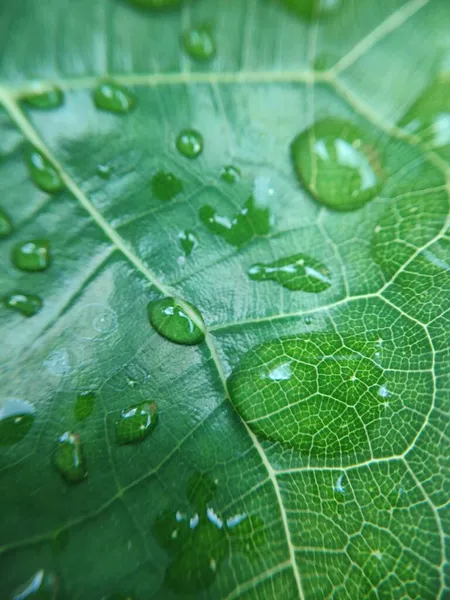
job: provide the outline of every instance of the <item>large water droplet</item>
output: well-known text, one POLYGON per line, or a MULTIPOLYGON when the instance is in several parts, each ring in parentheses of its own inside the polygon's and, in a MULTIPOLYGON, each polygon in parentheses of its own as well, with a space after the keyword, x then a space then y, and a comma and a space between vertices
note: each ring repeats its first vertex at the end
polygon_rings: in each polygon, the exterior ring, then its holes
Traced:
POLYGON ((378 151, 367 139, 365 135, 358 127, 341 120, 329 118, 318 122, 295 138, 291 147, 293 161, 297 173, 302 182, 319 202, 332 209, 343 211, 355 210, 363 206, 378 194, 383 184, 383 172, 378 151))
POLYGON ((183 182, 176 176, 173 173, 165 171, 158 171, 152 178, 151 182, 153 195, 157 197, 160 200, 166 201, 170 200, 183 191, 183 182))
POLYGON ((183 45, 186 52, 190 57, 196 60, 208 60, 214 57, 216 52, 216 43, 212 33, 211 28, 207 25, 201 25, 191 29, 184 34, 183 39, 183 45))
POLYGON ((236 167, 232 165, 226 165, 222 170, 220 174, 220 178, 224 181, 228 183, 235 183, 239 180, 241 175, 240 170, 236 167))
POLYGON ((31 428, 35 419, 35 411, 32 405, 22 400, 8 399, 0 406, 0 446, 10 446, 20 441, 24 438, 31 428))
POLYGON ((63 104, 64 98, 62 90, 57 87, 48 90, 32 92, 23 97, 23 101, 31 107, 43 110, 47 110, 57 108, 63 104))
POLYGON ((300 16, 307 19, 312 19, 330 15, 337 11, 344 4, 344 0, 282 0, 282 3, 289 9, 293 11, 300 16))
POLYGON ((327 268, 321 263, 315 259, 307 255, 299 253, 285 258, 280 259, 268 264, 257 263, 252 266, 248 272, 250 278, 254 280, 261 281, 271 280, 279 283, 283 286, 291 290, 301 290, 307 292, 313 292, 317 293, 326 290, 331 284, 330 274, 327 268))
POLYGON ((12 596, 12 600, 56 600, 59 586, 57 578, 54 573, 41 569, 34 574, 28 581, 13 592, 12 596))
POLYGON ((6 213, 6 212, 1 209, 0 210, 0 239, 5 237, 7 236, 12 232, 13 228, 11 220, 7 214, 6 213))
POLYGON ((51 258, 50 255, 50 242, 47 240, 39 239, 35 239, 24 242, 20 242, 13 247, 11 256, 14 266, 22 270, 31 272, 38 271, 43 271, 49 267, 51 258))
POLYGON ((66 432, 60 436, 53 458, 54 465, 64 479, 69 483, 79 483, 85 479, 87 474, 86 462, 79 435, 72 433, 66 432))
POLYGON ((87 419, 92 413, 94 409, 96 396, 95 392, 91 390, 87 390, 79 393, 76 400, 75 407, 75 418, 79 421, 83 421, 87 419))
POLYGON ((186 345, 193 345, 201 343, 204 339, 205 335, 205 325, 202 316, 197 308, 190 303, 183 300, 171 297, 168 297, 163 299, 150 302, 148 305, 148 315, 150 323, 162 336, 175 343, 186 345))
POLYGON ((185 256, 189 256, 192 252, 197 246, 199 242, 197 238, 194 233, 188 230, 184 230, 178 234, 178 238, 181 246, 184 252, 185 256))
POLYGON ((35 316, 41 309, 43 304, 41 298, 32 294, 27 294, 20 292, 13 292, 4 297, 3 302, 6 307, 16 311, 27 317, 35 316))
POLYGON ((133 92, 124 86, 111 82, 102 82, 93 90, 93 98, 95 106, 100 109, 106 111, 121 114, 129 113, 136 105, 136 98, 133 92))
POLYGON ((119 420, 115 423, 116 439, 119 444, 126 444, 140 442, 150 434, 154 429, 157 423, 158 417, 158 412, 157 405, 153 402, 144 402, 137 405, 126 408, 121 412, 119 420))
POLYGON ((193 159, 197 158, 201 154, 203 150, 203 138, 201 134, 197 131, 192 129, 185 129, 180 132, 177 138, 176 142, 176 146, 179 153, 188 158, 193 159))
POLYGON ((42 152, 31 146, 28 146, 25 152, 25 159, 31 179, 39 188, 48 193, 55 193, 61 191, 64 186, 62 179, 57 170, 47 157, 42 152))

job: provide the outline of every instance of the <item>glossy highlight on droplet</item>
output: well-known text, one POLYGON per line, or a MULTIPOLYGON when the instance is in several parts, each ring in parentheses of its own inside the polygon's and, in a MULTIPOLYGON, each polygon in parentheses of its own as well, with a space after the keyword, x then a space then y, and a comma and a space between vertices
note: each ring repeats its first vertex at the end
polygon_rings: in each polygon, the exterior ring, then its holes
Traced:
POLYGON ((63 479, 67 482, 73 484, 82 482, 87 477, 87 470, 85 457, 79 435, 70 432, 66 432, 59 437, 53 457, 53 463, 63 479))
POLYGON ((274 281, 291 290, 318 293, 330 288, 331 280, 329 271, 322 263, 308 255, 300 253, 266 264, 258 263, 251 266, 247 273, 252 280, 261 281, 274 281))
POLYGON ((48 193, 56 193, 62 190, 64 186, 63 181, 55 166, 51 162, 41 151, 31 146, 27 146, 25 153, 25 161, 31 178, 34 184, 42 190, 48 193))
POLYGON ((200 25, 185 32, 183 39, 183 46, 186 53, 192 58, 199 61, 211 60, 216 55, 216 43, 210 26, 206 25, 200 25))
POLYGON ((96 170, 98 176, 105 180, 109 179, 112 173, 112 168, 110 165, 102 163, 98 163, 96 170))
POLYGON ((240 170, 236 167, 232 165, 227 165, 221 170, 220 175, 221 180, 231 184, 240 180, 241 174, 240 170))
POLYGON ((133 110, 136 105, 136 99, 135 95, 131 90, 124 86, 113 82, 102 82, 93 90, 93 100, 96 107, 101 110, 118 114, 125 114, 133 110))
POLYGON ((182 249, 186 257, 190 256, 199 243, 199 240, 193 232, 188 230, 183 231, 179 232, 178 237, 179 242, 182 249))
POLYGON ((168 297, 163 299, 152 301, 148 305, 148 316, 150 324, 157 330, 160 335, 175 343, 185 345, 195 345, 200 343, 204 340, 205 334, 205 325, 202 316, 196 307, 187 301, 171 297, 168 297))
POLYGON ((26 317, 31 317, 37 314, 41 309, 43 305, 42 299, 38 295, 24 293, 15 291, 9 294, 3 298, 3 302, 4 306, 13 310, 21 314, 26 317))
POLYGON ((23 400, 17 399, 7 399, 0 407, 0 446, 11 446, 23 440, 30 430, 35 420, 35 409, 31 404, 23 400))
POLYGON ((84 421, 91 416, 95 406, 96 397, 96 393, 91 390, 87 390, 78 393, 76 398, 75 409, 74 411, 76 420, 80 422, 84 421))
POLYGON ((40 239, 35 239, 24 242, 20 242, 13 247, 11 256, 13 265, 20 270, 32 272, 42 271, 48 268, 51 262, 50 247, 50 243, 48 240, 40 239))
POLYGON ((120 445, 140 442, 149 436, 156 426, 158 419, 158 409, 156 403, 152 402, 145 402, 129 407, 121 411, 120 417, 115 424, 116 440, 120 445))
POLYGON ((21 98, 30 107, 42 110, 51 110, 60 107, 64 101, 64 95, 61 89, 57 87, 54 87, 48 90, 31 92, 21 98))
POLYGON ((58 579, 53 572, 42 569, 40 569, 25 583, 16 589, 11 596, 11 600, 56 600, 59 588, 58 579))
POLYGON ((160 170, 152 178, 151 182, 152 192, 155 197, 163 201, 168 201, 172 199, 183 191, 183 182, 176 175, 171 172, 160 170))
POLYGON ((193 129, 185 129, 180 132, 176 140, 176 147, 180 154, 189 159, 196 159, 203 151, 203 144, 204 144, 202 135, 197 131, 193 129))
POLYGON ((13 229, 12 221, 6 212, 0 208, 0 239, 6 237, 12 233, 13 229))

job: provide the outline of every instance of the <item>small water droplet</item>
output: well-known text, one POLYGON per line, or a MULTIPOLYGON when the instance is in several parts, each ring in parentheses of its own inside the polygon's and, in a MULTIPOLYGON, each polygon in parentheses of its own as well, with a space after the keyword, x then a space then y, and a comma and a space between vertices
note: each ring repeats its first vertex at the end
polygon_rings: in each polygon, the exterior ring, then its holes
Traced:
POLYGON ((216 53, 216 43, 212 33, 211 28, 207 25, 201 25, 191 29, 184 34, 183 39, 183 45, 186 53, 192 58, 196 60, 208 60, 214 57, 216 53))
POLYGON ((83 421, 87 419, 92 413, 94 409, 96 396, 94 391, 89 390, 78 393, 75 405, 75 418, 79 421, 83 421))
POLYGON ((158 332, 162 336, 175 343, 186 345, 193 345, 201 343, 204 339, 205 335, 205 325, 202 316, 196 307, 190 303, 183 300, 170 297, 150 302, 148 305, 148 315, 150 323, 158 332))
POLYGON ((38 313, 41 309, 43 304, 41 298, 35 295, 22 293, 23 292, 13 292, 4 297, 3 302, 6 307, 12 309, 26 317, 31 317, 38 313))
POLYGON ((59 589, 58 580, 54 573, 41 569, 34 574, 28 581, 13 592, 12 596, 12 600, 55 600, 59 589))
POLYGON ((32 146, 28 146, 25 152, 25 161, 31 178, 35 185, 47 193, 55 193, 61 191, 64 186, 62 179, 54 165, 51 162, 42 152, 32 146))
POLYGON ((86 478, 87 474, 86 462, 79 435, 70 432, 66 432, 59 437, 58 443, 53 456, 53 461, 56 468, 65 481, 69 483, 80 483, 86 478))
POLYGON ((331 284, 330 274, 327 268, 321 263, 315 259, 307 255, 301 253, 281 259, 268 264, 259 263, 252 266, 248 272, 250 278, 259 281, 265 281, 269 280, 274 281, 291 290, 299 290, 307 292, 319 293, 329 288, 331 284))
POLYGON ((12 223, 10 218, 7 214, 3 209, 0 209, 0 239, 5 237, 7 236, 12 232, 13 228, 12 223))
POLYGON ((334 486, 334 491, 341 494, 345 493, 345 488, 343 484, 344 476, 342 473, 338 478, 334 486))
POLYGON ((176 146, 179 153, 188 158, 193 159, 197 158, 203 151, 203 138, 201 134, 197 131, 192 129, 185 129, 180 132, 177 138, 176 142, 176 146))
POLYGON ((106 164, 99 163, 97 166, 96 173, 97 171, 98 176, 105 180, 109 179, 112 173, 112 168, 110 165, 106 164))
POLYGON ((220 178, 224 181, 228 183, 234 183, 239 181, 241 174, 240 170, 236 167, 232 165, 226 165, 222 170, 220 174, 220 178))
POLYGON ((25 103, 31 107, 43 110, 48 110, 60 107, 63 103, 64 99, 64 95, 61 89, 57 87, 53 87, 52 89, 41 91, 37 90, 26 95, 22 98, 25 103))
POLYGON ((144 402, 137 405, 132 406, 122 410, 119 420, 115 424, 116 438, 118 443, 122 445, 125 444, 140 442, 150 434, 154 429, 157 423, 158 417, 158 412, 157 405, 153 402, 144 402))
POLYGON ((11 258, 15 267, 24 271, 34 272, 35 271, 42 271, 48 268, 51 260, 50 253, 50 242, 47 240, 39 239, 35 239, 25 242, 21 242, 13 246, 11 258))
POLYGON ((22 400, 8 399, 0 406, 0 446, 10 446, 19 442, 25 437, 33 425, 35 418, 35 411, 32 405, 22 400))
POLYGON ((358 209, 374 198, 381 190, 383 183, 383 176, 379 153, 359 128, 348 122, 336 119, 328 118, 315 124, 309 129, 298 135, 294 140, 291 147, 292 157, 297 174, 302 182, 319 202, 334 210, 347 211, 358 209))
POLYGON ((310 316, 305 316, 304 320, 306 325, 310 325, 312 322, 312 317, 310 316))
POLYGON ((325 17, 334 13, 343 6, 344 0, 282 0, 282 2, 286 7, 294 12, 302 18, 313 19, 321 17, 325 17))
POLYGON ((151 183, 153 195, 157 197, 159 200, 166 201, 171 200, 183 191, 183 182, 171 172, 160 170, 152 178, 151 183))
POLYGON ((136 98, 133 92, 129 89, 122 85, 111 82, 102 82, 93 90, 93 99, 95 106, 99 109, 106 111, 121 114, 129 113, 136 105, 136 98))
POLYGON ((178 234, 178 238, 181 246, 184 252, 185 256, 190 256, 193 250, 197 247, 199 242, 197 238, 194 233, 188 230, 184 230, 178 234))

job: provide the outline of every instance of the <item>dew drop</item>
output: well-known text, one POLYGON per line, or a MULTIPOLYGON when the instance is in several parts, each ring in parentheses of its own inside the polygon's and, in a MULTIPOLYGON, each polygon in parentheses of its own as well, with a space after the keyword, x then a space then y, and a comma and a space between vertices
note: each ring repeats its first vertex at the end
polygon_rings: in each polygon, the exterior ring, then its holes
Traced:
POLYGON ((194 249, 197 247, 199 242, 197 238, 194 233, 188 230, 183 231, 179 232, 178 237, 180 245, 182 248, 185 256, 190 256, 194 249))
POLYGON ((312 317, 310 316, 305 316, 304 320, 306 325, 310 325, 312 322, 312 317))
POLYGON ((186 53, 193 59, 202 61, 212 59, 216 53, 216 43, 212 33, 211 28, 207 25, 201 25, 191 29, 184 34, 183 39, 183 45, 186 53))
POLYGON ((235 183, 240 180, 241 174, 240 170, 236 167, 232 165, 228 165, 222 168, 220 175, 220 179, 228 183, 235 183))
POLYGON ((96 170, 98 176, 105 180, 109 179, 112 173, 112 169, 110 165, 99 163, 96 170))
POLYGON ((33 425, 35 418, 35 411, 32 405, 22 400, 8 399, 0 406, 0 446, 11 446, 21 441, 27 434, 33 425))
POLYGON ((4 297, 3 302, 6 307, 20 313, 27 318, 35 315, 41 310, 43 304, 41 298, 32 294, 27 294, 20 292, 13 292, 4 297))
POLYGON ((34 574, 28 581, 13 592, 12 596, 12 600, 56 600, 59 587, 57 578, 54 573, 41 569, 34 574))
POLYGON ((319 122, 297 136, 291 144, 292 158, 297 175, 313 196, 322 204, 334 210, 347 211, 358 209, 374 198, 379 192, 383 184, 383 177, 379 154, 360 129, 350 123, 336 119, 328 118, 319 122))
POLYGON ((51 89, 43 91, 38 91, 28 94, 22 98, 25 103, 31 107, 43 110, 48 110, 60 107, 63 103, 64 99, 64 95, 61 89, 56 86, 51 89))
POLYGON ((92 413, 94 409, 96 396, 95 392, 91 390, 87 390, 79 393, 76 400, 75 407, 75 418, 79 421, 83 421, 87 419, 92 413))
POLYGON ((60 191, 64 188, 64 184, 56 168, 46 156, 42 152, 31 146, 28 146, 25 152, 25 161, 31 178, 35 185, 47 193, 55 193, 60 191))
POLYGON ((99 109, 106 111, 121 114, 129 113, 136 105, 136 98, 133 92, 124 86, 111 82, 102 82, 93 90, 93 99, 95 106, 99 109))
POLYGON ((152 192, 159 200, 166 201, 171 200, 183 191, 183 182, 176 176, 173 173, 160 170, 152 178, 151 182, 152 192))
POLYGON ((185 345, 195 345, 200 343, 204 340, 205 334, 205 325, 202 316, 196 307, 187 301, 171 297, 158 300, 148 303, 148 315, 150 323, 158 332, 162 336, 175 343, 185 345))
POLYGON ((327 268, 321 263, 315 259, 305 254, 297 254, 283 258, 268 264, 257 263, 252 266, 248 272, 250 278, 259 281, 265 281, 269 280, 274 281, 291 290, 298 290, 317 293, 321 292, 329 288, 331 284, 330 274, 327 268))
POLYGON ((24 242, 20 242, 13 247, 11 256, 14 266, 19 269, 30 272, 38 271, 42 271, 48 268, 51 260, 50 255, 50 244, 48 240, 39 239, 35 239, 24 242))
POLYGON ((86 463, 79 435, 72 433, 66 432, 59 437, 58 443, 53 456, 53 461, 56 468, 64 480, 70 483, 80 483, 86 478, 87 473, 86 463))
POLYGON ((321 17, 325 17, 334 13, 344 4, 344 0, 282 0, 282 3, 288 8, 303 18, 309 19, 313 19, 321 17))
POLYGON ((0 239, 5 237, 7 236, 12 232, 13 228, 11 220, 7 214, 4 210, 0 209, 0 239))
POLYGON ((144 402, 137 405, 126 408, 121 412, 119 420, 115 424, 116 438, 118 443, 122 445, 125 444, 140 442, 150 434, 154 429, 157 423, 158 417, 158 412, 157 405, 153 402, 144 402))
POLYGON ((185 129, 180 132, 177 138, 176 142, 176 146, 179 153, 188 158, 193 159, 197 158, 203 151, 203 138, 201 134, 197 131, 193 129, 185 129))

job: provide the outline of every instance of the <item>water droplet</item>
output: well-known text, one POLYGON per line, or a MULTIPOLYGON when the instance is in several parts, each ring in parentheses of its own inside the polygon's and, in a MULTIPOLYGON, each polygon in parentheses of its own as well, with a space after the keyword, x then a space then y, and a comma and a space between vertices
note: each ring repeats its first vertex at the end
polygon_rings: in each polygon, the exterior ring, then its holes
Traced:
POLYGON ((52 89, 41 91, 31 92, 22 98, 24 102, 33 108, 44 110, 54 109, 60 107, 63 103, 64 99, 64 95, 61 89, 57 87, 53 87, 52 89))
POLYGON ((41 299, 35 295, 18 292, 13 292, 6 296, 3 300, 5 307, 12 309, 26 317, 31 317, 38 313, 41 309, 43 304, 41 299))
POLYGON ((148 305, 148 315, 150 323, 158 332, 162 336, 175 343, 187 345, 193 345, 201 343, 204 339, 205 335, 205 325, 202 316, 196 307, 190 303, 183 300, 170 297, 150 302, 148 305))
POLYGON ((228 183, 234 183, 238 181, 239 181, 241 175, 240 170, 232 165, 224 166, 220 174, 220 178, 224 181, 228 183))
POLYGON ((6 213, 6 212, 1 209, 0 210, 0 239, 5 237, 9 235, 12 231, 13 229, 11 220, 7 214, 6 213))
POLYGON ((269 280, 274 281, 291 290, 298 290, 319 293, 329 288, 331 284, 330 274, 327 268, 321 263, 315 259, 307 255, 299 253, 267 264, 258 263, 253 265, 248 272, 250 278, 259 281, 265 281, 269 280))
POLYGON ((116 439, 119 444, 126 444, 140 442, 150 434, 154 429, 157 423, 158 417, 158 412, 157 405, 153 402, 144 402, 137 405, 126 408, 121 412, 119 420, 115 423, 116 439))
POLYGON ((282 3, 289 9, 293 11, 300 16, 307 19, 311 19, 328 16, 332 14, 342 7, 344 0, 282 0, 282 3))
POLYGON ((86 478, 87 474, 86 462, 79 436, 73 433, 66 432, 60 436, 53 458, 54 465, 64 479, 69 483, 80 483, 86 478))
POLYGON ((0 407, 0 446, 10 446, 19 442, 25 437, 33 425, 35 418, 35 411, 32 405, 22 400, 7 399, 0 407))
POLYGON ((60 191, 64 188, 64 184, 56 168, 46 156, 42 152, 31 146, 28 146, 25 152, 25 161, 31 178, 37 187, 48 193, 55 193, 60 191))
POLYGON ((190 256, 193 250, 197 247, 199 242, 197 238, 194 233, 188 230, 184 230, 178 234, 178 238, 181 246, 184 252, 185 256, 190 256))
POLYGON ((211 29, 208 25, 201 25, 191 29, 184 34, 183 39, 183 43, 185 51, 190 57, 196 60, 208 60, 214 57, 216 53, 216 44, 211 29))
POLYGON ((12 600, 55 600, 57 595, 59 586, 57 578, 54 573, 41 569, 34 574, 28 581, 13 592, 12 596, 12 600))
POLYGON ((200 208, 199 215, 201 220, 212 233, 219 235, 229 243, 237 247, 240 247, 248 243, 257 236, 267 234, 270 229, 270 213, 267 206, 256 202, 253 195, 246 202, 244 206, 235 216, 231 218, 224 216, 218 215, 216 210, 210 205, 206 205, 200 208))
POLYGON ((347 211, 358 209, 374 198, 379 192, 383 184, 382 171, 379 154, 360 129, 350 123, 336 119, 329 118, 318 122, 295 138, 291 147, 293 161, 298 176, 314 197, 321 203, 334 210, 347 211))
POLYGON ((42 271, 48 268, 50 264, 50 242, 47 240, 39 239, 35 239, 25 242, 21 242, 15 245, 12 250, 12 261, 15 267, 24 271, 34 272, 35 271, 42 271))
POLYGON ((192 129, 185 129, 180 132, 177 138, 176 142, 176 146, 179 153, 188 158, 193 159, 197 158, 203 151, 203 138, 201 134, 197 131, 192 129))
POLYGON ((304 320, 306 325, 310 325, 312 322, 312 317, 310 316, 305 316, 304 320))
POLYGON ((342 473, 338 478, 334 486, 334 491, 341 494, 345 493, 345 488, 343 484, 344 476, 342 473))
POLYGON ((136 98, 133 92, 124 86, 111 82, 102 82, 93 90, 93 100, 96 107, 102 110, 110 112, 124 114, 129 112, 136 106, 136 98))
POLYGON ((322 53, 317 56, 314 60, 313 67, 315 71, 320 72, 326 71, 330 69, 338 62, 338 58, 334 55, 326 53, 322 53))
POLYGON ((183 182, 176 176, 173 173, 165 171, 158 171, 152 178, 151 182, 153 195, 157 197, 159 200, 166 201, 171 200, 183 191, 183 182))
POLYGON ((110 165, 99 163, 97 166, 96 173, 97 171, 98 176, 105 180, 109 179, 112 173, 112 168, 110 165))
POLYGON ((92 413, 94 409, 96 396, 94 391, 87 390, 79 393, 75 404, 75 418, 79 421, 83 421, 87 419, 92 413))

